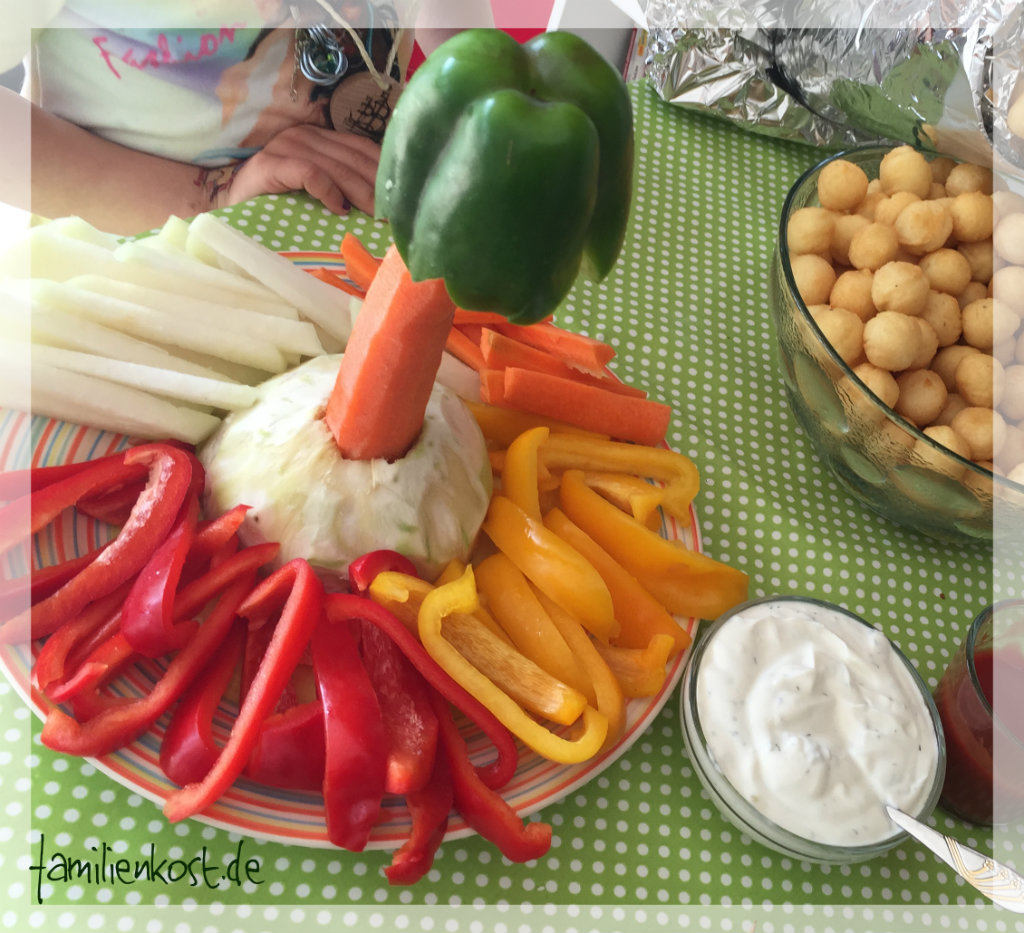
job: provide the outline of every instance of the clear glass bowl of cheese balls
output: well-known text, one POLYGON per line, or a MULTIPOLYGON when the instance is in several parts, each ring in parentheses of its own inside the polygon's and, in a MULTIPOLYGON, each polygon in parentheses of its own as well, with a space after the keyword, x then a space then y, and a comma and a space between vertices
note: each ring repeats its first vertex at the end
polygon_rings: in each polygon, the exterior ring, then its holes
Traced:
POLYGON ((848 491, 889 519, 941 540, 983 543, 1024 532, 1024 198, 1008 189, 988 167, 928 155, 906 145, 855 149, 832 156, 804 174, 792 188, 783 206, 770 279, 770 297, 787 396, 814 447, 848 491))

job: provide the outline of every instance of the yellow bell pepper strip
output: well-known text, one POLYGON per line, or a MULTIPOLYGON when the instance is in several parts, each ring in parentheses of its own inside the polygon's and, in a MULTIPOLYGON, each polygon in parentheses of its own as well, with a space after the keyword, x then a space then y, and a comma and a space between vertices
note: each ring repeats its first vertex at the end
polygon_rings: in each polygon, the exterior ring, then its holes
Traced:
POLYGON ((519 410, 501 407, 480 402, 466 402, 467 406, 477 422, 488 444, 503 451, 521 434, 525 431, 538 426, 545 426, 553 433, 565 433, 588 436, 596 438, 607 438, 607 435, 594 433, 570 424, 519 410))
POLYGON ((534 584, 554 601, 574 614, 591 633, 605 641, 619 633, 611 596, 605 583, 593 566, 568 544, 544 526, 543 522, 530 516, 504 495, 494 495, 481 527, 491 540, 520 570, 534 584))
POLYGON ((655 597, 650 594, 633 575, 567 516, 561 509, 555 508, 546 513, 545 524, 583 555, 598 571, 609 588, 620 627, 618 634, 610 643, 624 647, 639 648, 647 645, 654 634, 667 634, 673 638, 673 655, 689 646, 692 640, 689 634, 655 597))
POLYGON ((712 619, 747 599, 749 580, 745 573, 697 552, 689 550, 676 542, 670 542, 642 525, 586 486, 581 471, 567 470, 562 479, 560 502, 562 510, 638 580, 670 613, 678 616, 712 619))
POLYGON ((700 488, 700 478, 695 464, 686 456, 666 448, 633 444, 560 434, 552 434, 539 451, 541 463, 553 471, 572 469, 587 471, 614 471, 652 479, 666 484, 662 493, 661 506, 683 524, 688 525, 690 521, 690 507, 700 488))
POLYGON ((595 648, 609 665, 620 685, 624 695, 629 698, 654 696, 662 687, 666 677, 666 668, 672 649, 672 641, 669 635, 655 634, 646 648, 627 648, 596 644, 595 648))
POLYGON ((242 702, 226 744, 213 766, 201 781, 186 785, 168 797, 163 808, 164 816, 172 823, 204 811, 232 784, 246 766, 258 738, 261 725, 274 710, 322 615, 323 586, 307 561, 295 558, 276 570, 249 593, 237 611, 252 623, 270 624, 271 617, 275 616, 274 633, 255 679, 242 702))
POLYGON ((664 497, 664 487, 653 484, 637 476, 619 473, 595 471, 585 471, 584 476, 586 484, 602 495, 622 510, 630 514, 649 529, 657 531, 661 528, 662 518, 659 508, 664 497))
MULTIPOLYGON (((385 572, 378 575, 376 587, 372 583, 366 595, 392 612, 413 633, 417 632, 419 609, 425 596, 435 586, 458 578, 465 570, 465 565, 460 562, 458 573, 451 577, 448 567, 433 585, 418 577, 398 572, 385 572)), ((472 614, 491 634, 508 645, 512 645, 511 639, 483 606, 479 605, 472 614)))
MULTIPOLYGON (((524 708, 535 715, 566 725, 576 721, 587 704, 586 696, 554 677, 516 649, 507 635, 497 636, 479 620, 479 608, 473 613, 454 612, 444 619, 442 634, 468 662, 524 708)), ((417 627, 419 614, 426 596, 436 588, 418 578, 405 578, 400 574, 380 574, 370 589, 370 598, 405 622, 413 618, 417 627)))
POLYGON ((550 675, 586 695, 589 684, 569 646, 538 599, 526 578, 506 556, 500 552, 485 559, 473 568, 480 598, 485 599, 496 620, 509 635, 518 650, 550 675))
POLYGON ((326 595, 325 610, 330 618, 359 618, 374 624, 390 637, 436 692, 442 695, 478 726, 494 746, 498 756, 492 761, 477 767, 480 778, 488 787, 497 788, 504 786, 514 776, 518 762, 518 754, 514 738, 509 731, 480 700, 469 693, 444 671, 425 649, 414 633, 410 632, 388 609, 372 600, 349 593, 334 593, 326 595))
POLYGON ((478 601, 472 568, 468 568, 461 579, 434 589, 425 599, 419 613, 419 635, 424 647, 449 674, 469 692, 480 699, 510 731, 541 756, 560 763, 577 763, 593 757, 601 748, 607 734, 608 718, 588 705, 580 717, 581 728, 572 739, 556 734, 534 719, 517 703, 470 663, 442 634, 442 625, 445 618, 457 613, 470 614, 478 601))
POLYGON ((548 428, 542 426, 529 429, 518 436, 509 446, 506 452, 501 473, 501 493, 522 509, 532 519, 540 521, 541 513, 539 490, 540 474, 538 466, 538 451, 541 444, 546 440, 550 433, 548 428))
POLYGON ((433 693, 432 700, 439 724, 439 743, 448 763, 455 807, 472 829, 497 847, 506 858, 517 863, 528 862, 542 857, 550 848, 552 833, 551 825, 537 821, 523 822, 507 802, 497 793, 480 780, 479 770, 474 768, 465 743, 443 697, 433 693))
POLYGON ((591 686, 590 691, 593 695, 592 703, 608 720, 608 733, 603 747, 608 748, 618 740, 625 727, 625 699, 620 685, 615 675, 595 646, 594 640, 574 617, 537 590, 537 597, 585 670, 591 686))
MULTIPOLYGON (((509 645, 513 644, 508 635, 493 617, 482 602, 472 615, 481 622, 490 632, 509 645)), ((454 557, 446 566, 434 582, 435 587, 456 580, 465 572, 466 563, 454 557)), ((417 627, 414 619, 413 630, 417 627)))

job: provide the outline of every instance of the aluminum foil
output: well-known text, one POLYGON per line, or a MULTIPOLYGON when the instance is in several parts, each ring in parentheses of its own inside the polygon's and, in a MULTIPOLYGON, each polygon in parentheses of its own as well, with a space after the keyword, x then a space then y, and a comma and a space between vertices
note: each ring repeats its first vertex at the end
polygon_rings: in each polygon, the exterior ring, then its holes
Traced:
POLYGON ((739 0, 650 0, 645 10, 649 33, 644 72, 665 101, 715 114, 757 132, 834 149, 875 141, 906 142, 959 159, 1003 163, 1019 175, 1024 168, 1024 141, 1008 130, 1005 115, 1012 97, 1024 90, 1024 4, 1005 0, 878 0, 865 9, 854 4, 838 10, 835 0, 743 3, 739 0))

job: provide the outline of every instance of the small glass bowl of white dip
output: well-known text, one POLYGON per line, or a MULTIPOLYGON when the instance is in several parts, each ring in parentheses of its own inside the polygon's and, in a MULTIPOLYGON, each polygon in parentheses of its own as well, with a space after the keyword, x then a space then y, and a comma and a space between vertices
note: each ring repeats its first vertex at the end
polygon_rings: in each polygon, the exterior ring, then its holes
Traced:
POLYGON ((704 787, 722 814, 752 839, 795 859, 834 864, 862 861, 884 853, 904 840, 907 834, 889 820, 884 808, 888 803, 919 819, 926 819, 938 801, 945 770, 945 745, 941 723, 930 692, 912 664, 885 635, 856 615, 836 605, 804 597, 778 596, 745 602, 716 620, 692 648, 682 682, 681 713, 686 749, 704 787))

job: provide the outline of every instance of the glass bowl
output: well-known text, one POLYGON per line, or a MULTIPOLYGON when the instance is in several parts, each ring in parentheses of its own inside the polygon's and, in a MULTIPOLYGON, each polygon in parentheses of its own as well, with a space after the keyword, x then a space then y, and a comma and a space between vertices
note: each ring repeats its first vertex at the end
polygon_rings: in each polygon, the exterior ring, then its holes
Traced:
POLYGON ((998 535, 1019 537, 1024 526, 1024 488, 1001 475, 960 456, 926 436, 872 393, 827 341, 796 289, 787 240, 787 225, 792 214, 801 207, 818 206, 817 183, 822 167, 841 157, 862 167, 869 179, 878 177, 880 160, 890 147, 874 146, 837 153, 805 173, 790 190, 783 207, 770 275, 769 298, 775 325, 783 380, 791 407, 815 449, 841 483, 853 496, 890 520, 940 540, 964 543, 989 543, 998 535))
MULTIPOLYGON (((758 692, 770 685, 753 686, 760 677, 768 677, 765 656, 758 659, 759 674, 747 678, 741 668, 727 670, 717 690, 712 680, 700 687, 702 674, 712 679, 718 662, 708 659, 709 646, 730 626, 736 626, 730 637, 742 639, 741 647, 753 651, 751 631, 751 616, 762 616, 773 603, 784 613, 794 605, 803 618, 801 632, 821 620, 809 620, 814 613, 833 617, 842 630, 848 619, 877 633, 868 622, 838 606, 814 599, 792 596, 779 596, 747 601, 717 619, 700 637, 692 649, 682 679, 680 711, 685 744, 692 764, 706 792, 725 818, 752 839, 791 858, 826 864, 854 863, 878 856, 904 841, 908 835, 884 816, 882 802, 865 829, 871 835, 866 843, 857 845, 811 839, 784 827, 761 811, 772 809, 769 778, 762 787, 761 809, 754 805, 753 784, 743 793, 725 773, 727 769, 732 774, 767 773, 774 763, 791 762, 780 767, 803 767, 805 761, 832 761, 827 750, 816 760, 820 746, 811 745, 809 751, 793 753, 788 742, 825 742, 814 730, 822 724, 820 720, 807 733, 794 727, 785 709, 778 712, 779 731, 771 733, 772 744, 766 740, 766 733, 746 735, 742 725, 737 733, 714 728, 711 722, 721 723, 720 713, 712 720, 701 718, 701 697, 705 688, 717 698, 738 692, 746 716, 756 722, 767 705, 758 692), (735 751, 747 754, 757 745, 759 752, 756 767, 748 760, 720 766, 711 746, 722 755, 735 751), (772 759, 767 747, 780 757, 772 759), (723 681, 730 678, 736 682, 730 686, 723 681), (730 749, 721 743, 733 743, 730 749)), ((946 752, 941 722, 932 695, 911 663, 893 643, 880 634, 869 636, 876 656, 891 648, 896 681, 902 668, 910 674, 910 682, 903 678, 903 686, 919 697, 928 723, 920 722, 921 732, 934 736, 934 761, 924 762, 932 769, 925 784, 919 784, 912 798, 921 804, 903 807, 915 818, 925 821, 938 802, 945 774, 946 752)), ((835 804, 840 800, 854 813, 864 798, 848 794, 837 781, 834 797, 824 790, 817 802, 810 793, 800 799, 801 818, 819 825, 841 822, 835 804), (821 808, 821 819, 814 811, 821 808)), ((793 675, 793 657, 789 656, 785 689, 776 689, 772 680, 772 703, 781 695, 783 704, 791 697, 795 708, 825 703, 825 689, 817 685, 809 691, 804 675, 793 675)), ((779 629, 768 632, 758 644, 767 644, 793 622, 784 616, 779 619, 779 629)), ((779 771, 774 781, 785 786, 788 778, 779 771)), ((881 705, 863 715, 882 716, 881 705)), ((837 717, 852 710, 839 704, 837 717)), ((903 733, 890 733, 902 744, 905 740, 903 733)), ((878 757, 879 767, 883 769, 888 758, 878 757)), ((776 813, 787 812, 785 800, 776 813)), ((862 757, 863 748, 850 757, 862 757)), ((828 780, 821 787, 833 787, 828 780)))

